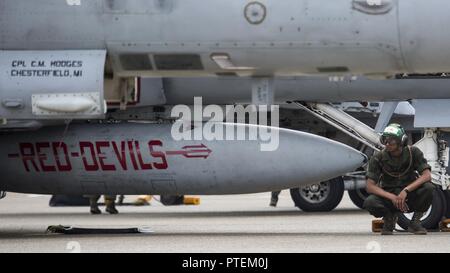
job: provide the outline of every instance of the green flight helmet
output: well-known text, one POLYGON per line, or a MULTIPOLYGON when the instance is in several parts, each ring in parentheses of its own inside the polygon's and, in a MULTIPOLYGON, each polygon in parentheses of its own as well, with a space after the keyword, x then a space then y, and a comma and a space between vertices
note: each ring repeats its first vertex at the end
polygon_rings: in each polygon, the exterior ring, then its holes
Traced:
POLYGON ((381 143, 385 144, 385 142, 388 137, 392 137, 397 138, 402 146, 406 146, 408 141, 408 139, 407 135, 405 131, 401 125, 396 123, 392 123, 385 128, 380 138, 381 143))

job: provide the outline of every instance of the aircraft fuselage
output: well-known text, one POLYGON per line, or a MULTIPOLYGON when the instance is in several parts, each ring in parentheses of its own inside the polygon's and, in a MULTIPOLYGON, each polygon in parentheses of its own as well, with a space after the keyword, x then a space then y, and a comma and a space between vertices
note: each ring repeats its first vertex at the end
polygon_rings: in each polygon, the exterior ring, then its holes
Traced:
POLYGON ((38 1, 17 0, 0 0, 0 50, 28 50, 107 49, 116 73, 121 76, 200 76, 222 74, 236 74, 249 76, 319 74, 357 74, 386 75, 403 72, 426 73, 450 71, 450 35, 448 31, 450 2, 443 0, 384 0, 378 5, 366 0, 287 0, 281 1, 267 0, 250 2, 246 0, 227 1, 221 0, 210 0, 206 2, 191 0, 45 0, 38 1), (213 56, 228 57, 229 66, 220 66, 213 56))

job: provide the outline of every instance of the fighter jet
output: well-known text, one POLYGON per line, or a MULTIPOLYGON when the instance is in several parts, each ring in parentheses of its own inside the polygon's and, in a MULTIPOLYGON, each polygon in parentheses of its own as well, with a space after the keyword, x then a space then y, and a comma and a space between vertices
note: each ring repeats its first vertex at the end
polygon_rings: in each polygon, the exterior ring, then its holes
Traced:
MULTIPOLYGON (((107 110, 104 89, 117 90, 119 107, 123 109, 133 97, 129 95, 135 76, 161 77, 200 76, 252 76, 252 92, 265 86, 268 99, 274 94, 272 77, 310 74, 321 75, 346 75, 363 74, 373 77, 384 77, 400 73, 432 73, 450 70, 447 49, 450 40, 445 28, 449 19, 446 12, 450 4, 443 0, 420 1, 416 0, 343 0, 231 1, 213 0, 203 3, 192 0, 44 0, 40 1, 0 0, 0 87, 5 123, 14 119, 14 114, 34 127, 59 120, 103 118, 107 110)), ((197 141, 176 142, 170 139, 170 129, 166 126, 151 124, 113 124, 79 124, 71 126, 46 127, 38 131, 22 133, 5 133, 0 140, 0 148, 7 173, 0 185, 0 190, 42 193, 97 193, 208 194, 254 192, 286 188, 328 179, 356 168, 365 162, 366 157, 356 150, 317 136, 274 128, 280 135, 280 148, 270 153, 259 151, 260 141, 247 142, 197 141), (334 162, 326 167, 313 165, 325 161, 334 162)), ((224 128, 251 130, 253 125, 223 124, 224 128)), ((164 102, 161 91, 148 94, 164 102)), ((192 131, 203 129, 195 126, 192 131)))

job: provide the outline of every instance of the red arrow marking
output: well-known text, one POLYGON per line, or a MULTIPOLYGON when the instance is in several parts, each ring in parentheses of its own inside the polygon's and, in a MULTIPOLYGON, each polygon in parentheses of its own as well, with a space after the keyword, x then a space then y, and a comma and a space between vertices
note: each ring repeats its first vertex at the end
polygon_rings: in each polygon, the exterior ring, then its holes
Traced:
POLYGON ((169 155, 182 155, 187 158, 203 158, 205 159, 209 157, 209 156, 212 152, 208 147, 203 144, 199 145, 187 146, 182 147, 183 150, 177 151, 167 151, 166 154, 169 155))

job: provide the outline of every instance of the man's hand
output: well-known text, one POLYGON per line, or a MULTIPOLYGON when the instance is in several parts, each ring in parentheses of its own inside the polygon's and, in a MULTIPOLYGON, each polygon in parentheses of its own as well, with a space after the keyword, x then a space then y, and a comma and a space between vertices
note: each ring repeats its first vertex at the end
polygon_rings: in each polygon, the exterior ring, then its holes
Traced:
POLYGON ((407 212, 409 209, 406 203, 407 192, 403 191, 398 195, 398 196, 392 193, 386 191, 376 185, 375 181, 369 178, 367 181, 367 192, 371 194, 375 194, 376 195, 392 201, 392 202, 397 209, 403 212, 407 212))
POLYGON ((396 208, 400 210, 402 212, 408 212, 409 209, 406 202, 407 194, 403 189, 398 196, 395 196, 395 194, 391 200, 396 208))

